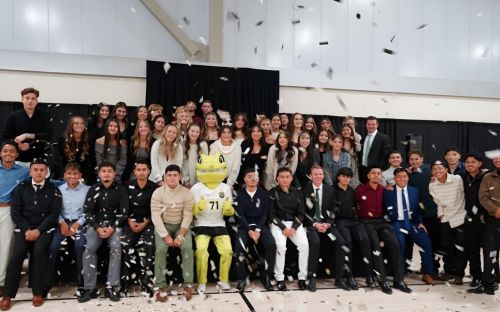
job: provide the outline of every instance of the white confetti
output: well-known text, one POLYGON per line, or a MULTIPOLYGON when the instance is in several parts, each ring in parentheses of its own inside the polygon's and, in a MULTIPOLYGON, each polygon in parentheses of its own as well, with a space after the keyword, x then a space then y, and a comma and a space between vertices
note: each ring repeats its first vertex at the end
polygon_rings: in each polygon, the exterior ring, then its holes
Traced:
POLYGON ((498 135, 497 132, 491 131, 493 130, 488 130, 488 131, 491 135, 496 136, 498 135))

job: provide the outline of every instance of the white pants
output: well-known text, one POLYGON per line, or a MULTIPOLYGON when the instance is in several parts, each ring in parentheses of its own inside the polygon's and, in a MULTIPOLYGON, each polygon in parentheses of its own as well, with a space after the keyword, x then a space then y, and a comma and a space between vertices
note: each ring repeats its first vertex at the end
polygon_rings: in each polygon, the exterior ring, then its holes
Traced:
POLYGON ((4 286, 5 281, 6 271, 13 246, 14 236, 14 224, 11 218, 10 211, 10 207, 0 207, 0 286, 4 286))
MULTIPOLYGON (((309 246, 306 232, 301 224, 297 229, 295 235, 289 239, 297 246, 299 257, 299 267, 298 280, 304 280, 307 278, 309 246)), ((274 224, 271 224, 271 232, 276 242, 277 250, 274 272, 275 278, 278 281, 284 281, 284 272, 285 260, 287 237, 283 235, 282 230, 274 224)), ((291 228, 293 221, 283 221, 283 222, 287 228, 291 228)))

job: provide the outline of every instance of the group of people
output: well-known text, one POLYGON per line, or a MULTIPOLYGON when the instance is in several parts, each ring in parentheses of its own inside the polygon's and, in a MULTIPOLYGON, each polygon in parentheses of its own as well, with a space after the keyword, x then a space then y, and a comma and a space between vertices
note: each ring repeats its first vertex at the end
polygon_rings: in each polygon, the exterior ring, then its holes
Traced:
POLYGON ((23 262, 29 252, 29 282, 32 289, 34 306, 41 306, 55 281, 62 251, 72 244, 75 256, 79 303, 97 297, 98 249, 105 240, 109 248, 107 280, 104 295, 114 301, 127 294, 134 282, 139 282, 142 290, 162 302, 167 299, 167 253, 170 247, 181 249, 178 264, 182 268, 183 294, 189 301, 196 274, 198 293, 206 292, 209 241, 213 240, 220 256, 218 284, 222 290, 230 290, 229 273, 232 262, 236 266, 239 292, 247 287, 249 266, 260 264, 257 274, 266 290, 285 290, 285 259, 288 239, 298 247, 298 289, 315 291, 321 250, 331 249, 335 286, 345 290, 358 290, 352 263, 362 263, 368 287, 378 284, 384 293, 391 294, 393 288, 411 293, 404 279, 412 259, 413 244, 418 246, 422 260, 422 280, 429 285, 437 278, 461 285, 468 261, 472 278, 470 292, 492 294, 498 286, 498 252, 500 241, 500 157, 493 159, 494 171, 485 172, 481 153, 468 152, 463 159, 459 147, 450 146, 441 159, 426 165, 421 151, 410 151, 405 166, 401 151, 392 150, 389 137, 378 130, 378 119, 372 116, 366 119, 366 137, 357 134, 355 119, 348 115, 337 130, 328 117, 321 118, 318 127, 314 118, 296 114, 257 115, 252 126, 244 113, 237 113, 231 120, 215 113, 212 101, 203 101, 199 117, 196 102, 190 101, 176 110, 172 120, 162 114, 162 106, 155 104, 137 107, 134 120, 129 120, 127 106, 122 101, 111 107, 101 102, 89 120, 72 115, 56 146, 64 169, 61 177, 49 172, 50 160, 46 160, 45 145, 54 138, 48 113, 37 107, 39 90, 28 88, 21 91, 23 109, 10 114, 4 128, 0 157, 0 310, 10 309, 19 287, 23 262), (206 155, 213 155, 221 161, 206 167, 225 175, 215 183, 201 166, 206 155), (235 217, 236 229, 228 227, 224 217, 235 217), (386 278, 386 263, 393 276, 392 289, 386 278), (361 259, 353 259, 353 249, 357 249, 361 259), (444 265, 440 273, 440 259, 444 265))

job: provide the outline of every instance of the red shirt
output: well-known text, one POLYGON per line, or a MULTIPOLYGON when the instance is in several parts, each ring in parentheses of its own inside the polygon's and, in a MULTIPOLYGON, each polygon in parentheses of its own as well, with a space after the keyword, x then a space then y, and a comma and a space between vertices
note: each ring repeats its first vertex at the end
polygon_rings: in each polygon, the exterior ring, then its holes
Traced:
POLYGON ((365 218, 369 219, 382 218, 383 216, 383 197, 384 187, 380 183, 375 191, 368 183, 357 186, 355 193, 355 205, 357 208, 357 214, 359 218, 365 218))

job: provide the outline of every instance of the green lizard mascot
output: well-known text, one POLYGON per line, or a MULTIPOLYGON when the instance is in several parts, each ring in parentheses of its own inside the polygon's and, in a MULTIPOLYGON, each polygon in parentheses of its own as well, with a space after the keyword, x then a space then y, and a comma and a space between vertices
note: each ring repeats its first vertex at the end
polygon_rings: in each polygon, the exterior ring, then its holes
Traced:
POLYGON ((209 255, 208 250, 208 245, 212 238, 220 255, 219 274, 219 286, 221 290, 227 290, 231 289, 229 282, 229 272, 231 264, 232 254, 232 249, 231 242, 223 216, 234 216, 234 209, 232 205, 232 188, 223 182, 228 173, 226 164, 222 155, 218 154, 210 156, 202 154, 196 167, 196 174, 199 181, 191 189, 195 202, 193 209, 193 214, 195 218, 194 226, 196 250, 195 252, 198 283, 198 293, 204 293, 206 289, 208 262, 209 255))

